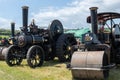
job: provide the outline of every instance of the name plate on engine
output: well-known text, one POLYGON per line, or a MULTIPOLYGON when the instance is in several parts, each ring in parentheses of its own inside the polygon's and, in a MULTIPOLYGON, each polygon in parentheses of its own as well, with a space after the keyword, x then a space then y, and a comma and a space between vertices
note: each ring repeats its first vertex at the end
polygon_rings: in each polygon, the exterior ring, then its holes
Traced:
POLYGON ((91 41, 92 39, 92 37, 88 34, 86 34, 85 37, 85 41, 91 41))

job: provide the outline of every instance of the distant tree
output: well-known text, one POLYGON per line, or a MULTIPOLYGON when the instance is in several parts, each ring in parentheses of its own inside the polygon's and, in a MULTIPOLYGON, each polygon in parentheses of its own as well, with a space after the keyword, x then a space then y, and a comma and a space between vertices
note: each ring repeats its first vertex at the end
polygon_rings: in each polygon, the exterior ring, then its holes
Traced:
POLYGON ((0 41, 2 39, 1 35, 0 37, 0 41))

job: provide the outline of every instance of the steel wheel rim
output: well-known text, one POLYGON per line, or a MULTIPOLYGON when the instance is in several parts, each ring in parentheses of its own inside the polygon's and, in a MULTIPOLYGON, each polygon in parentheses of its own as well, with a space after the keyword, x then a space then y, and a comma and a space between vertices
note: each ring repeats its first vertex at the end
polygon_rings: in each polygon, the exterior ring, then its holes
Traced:
POLYGON ((17 48, 16 50, 14 45, 12 48, 11 46, 11 48, 8 52, 8 57, 7 55, 8 61, 8 62, 11 66, 19 64, 21 62, 21 58, 18 58, 16 55, 19 53, 17 48))
POLYGON ((41 50, 40 52, 39 48, 37 48, 33 50, 31 55, 30 56, 30 60, 31 64, 35 67, 38 66, 41 61, 41 55, 40 57, 41 50))

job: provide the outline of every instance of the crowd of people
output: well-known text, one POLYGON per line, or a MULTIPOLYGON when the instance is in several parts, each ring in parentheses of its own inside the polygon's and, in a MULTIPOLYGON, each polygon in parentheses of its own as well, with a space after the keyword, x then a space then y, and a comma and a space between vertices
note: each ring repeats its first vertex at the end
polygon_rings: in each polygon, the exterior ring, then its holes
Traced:
POLYGON ((0 45, 3 46, 9 45, 10 44, 8 39, 6 38, 2 38, 0 41, 0 45))

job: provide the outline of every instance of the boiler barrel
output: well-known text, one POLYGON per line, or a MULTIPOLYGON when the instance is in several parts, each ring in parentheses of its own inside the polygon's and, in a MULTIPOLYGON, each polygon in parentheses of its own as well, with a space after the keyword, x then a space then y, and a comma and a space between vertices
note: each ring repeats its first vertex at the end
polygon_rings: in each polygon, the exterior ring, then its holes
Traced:
POLYGON ((108 59, 106 53, 103 51, 94 51, 82 52, 78 52, 78 51, 74 53, 71 60, 71 70, 73 78, 84 79, 102 79, 107 78, 109 74, 109 70, 105 70, 101 68, 104 66, 107 66, 108 64, 108 59))
POLYGON ((34 35, 20 35, 18 38, 18 45, 19 47, 23 47, 27 45, 40 44, 42 44, 44 42, 44 38, 43 37, 36 35, 38 36, 34 35))

